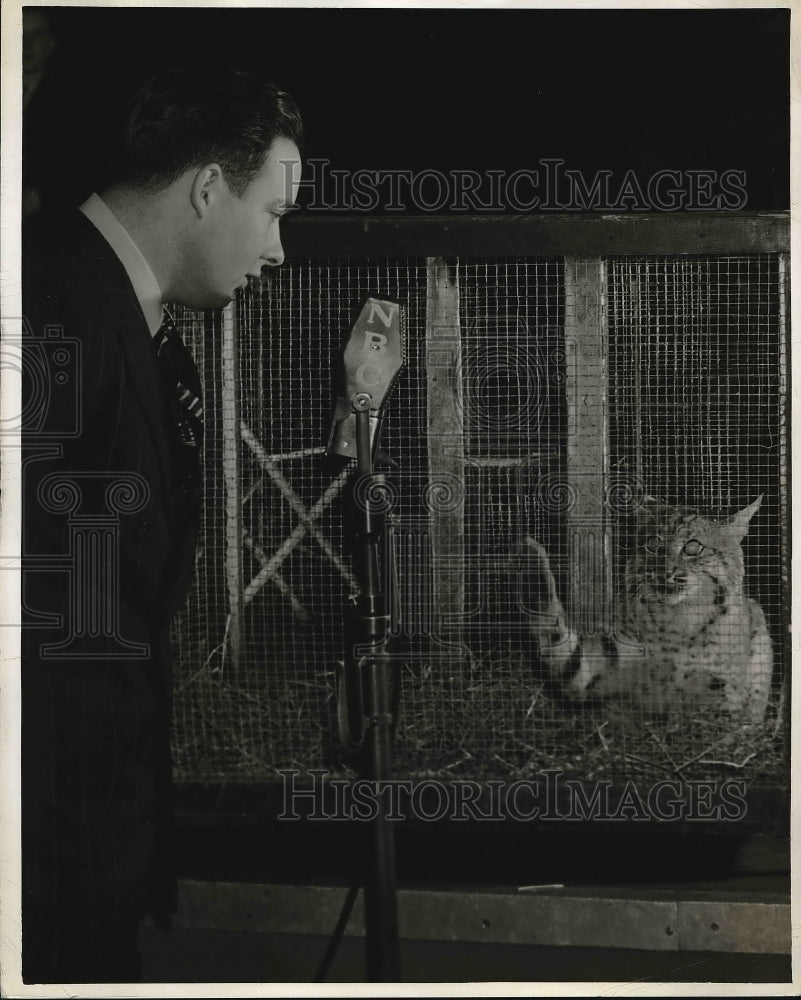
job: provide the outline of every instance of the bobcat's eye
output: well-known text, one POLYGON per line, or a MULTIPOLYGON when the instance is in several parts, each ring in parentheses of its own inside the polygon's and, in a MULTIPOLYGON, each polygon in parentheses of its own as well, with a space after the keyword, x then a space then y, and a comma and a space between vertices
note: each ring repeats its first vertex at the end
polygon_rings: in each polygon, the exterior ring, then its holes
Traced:
POLYGON ((705 549, 705 546, 696 539, 689 539, 683 547, 683 553, 688 556, 693 557, 701 555, 705 549))
POLYGON ((657 554, 664 549, 664 540, 663 536, 657 536, 650 536, 645 543, 645 549, 652 554, 657 554))

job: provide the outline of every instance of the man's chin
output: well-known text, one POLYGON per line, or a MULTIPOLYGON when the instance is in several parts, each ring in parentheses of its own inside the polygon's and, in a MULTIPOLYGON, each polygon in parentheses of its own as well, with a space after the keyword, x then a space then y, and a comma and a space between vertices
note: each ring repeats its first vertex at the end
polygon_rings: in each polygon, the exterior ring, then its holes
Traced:
POLYGON ((229 293, 217 295, 210 297, 201 305, 195 305, 193 308, 203 311, 212 311, 224 308, 231 303, 237 293, 233 291, 229 293))

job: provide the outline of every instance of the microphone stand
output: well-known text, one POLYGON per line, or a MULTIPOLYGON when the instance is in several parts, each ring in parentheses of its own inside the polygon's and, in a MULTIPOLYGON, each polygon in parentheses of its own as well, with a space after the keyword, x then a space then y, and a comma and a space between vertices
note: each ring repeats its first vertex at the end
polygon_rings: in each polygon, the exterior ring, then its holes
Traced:
MULTIPOLYGON (((399 982, 399 959, 394 828, 386 817, 387 805, 382 789, 391 776, 394 717, 392 666, 387 646, 390 619, 387 596, 383 592, 379 549, 384 532, 384 514, 376 509, 385 477, 374 471, 370 422, 371 395, 366 392, 356 392, 351 400, 356 426, 358 499, 351 494, 351 505, 354 521, 353 568, 360 585, 360 593, 348 617, 346 634, 348 638, 345 653, 346 747, 365 749, 359 763, 375 789, 376 816, 370 822, 370 865, 365 884, 365 925, 368 980, 372 982, 399 982)), ((392 557, 387 545, 383 558, 388 561, 392 557)), ((384 579, 390 579, 385 567, 384 579)))

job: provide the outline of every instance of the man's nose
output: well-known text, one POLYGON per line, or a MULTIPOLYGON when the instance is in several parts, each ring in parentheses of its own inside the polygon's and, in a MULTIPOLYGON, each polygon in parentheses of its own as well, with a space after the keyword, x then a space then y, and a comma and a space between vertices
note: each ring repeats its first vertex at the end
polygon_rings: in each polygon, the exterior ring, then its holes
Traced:
POLYGON ((281 240, 278 234, 272 241, 262 256, 262 258, 266 266, 274 267, 279 266, 284 262, 285 256, 281 240))

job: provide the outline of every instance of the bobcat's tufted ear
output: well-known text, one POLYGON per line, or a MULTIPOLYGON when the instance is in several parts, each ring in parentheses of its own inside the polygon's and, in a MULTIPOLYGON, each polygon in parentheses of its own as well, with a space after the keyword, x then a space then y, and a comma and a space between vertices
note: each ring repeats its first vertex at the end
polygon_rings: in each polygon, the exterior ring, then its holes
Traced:
POLYGON ((751 520, 753 516, 759 508, 764 497, 761 493, 755 501, 735 514, 725 522, 728 528, 730 533, 740 540, 745 537, 751 520))

